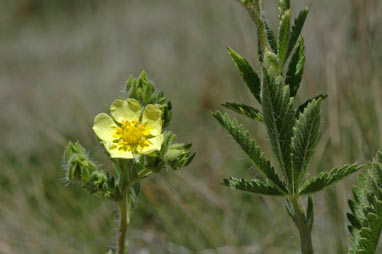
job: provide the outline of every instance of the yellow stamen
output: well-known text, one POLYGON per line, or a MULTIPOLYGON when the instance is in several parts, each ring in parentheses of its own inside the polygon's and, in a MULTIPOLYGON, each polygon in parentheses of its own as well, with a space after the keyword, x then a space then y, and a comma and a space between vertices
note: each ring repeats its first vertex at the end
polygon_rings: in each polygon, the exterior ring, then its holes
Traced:
POLYGON ((116 131, 113 135, 114 138, 117 138, 112 142, 114 143, 113 148, 117 148, 118 150, 129 151, 134 152, 137 148, 142 149, 145 147, 150 145, 151 143, 147 138, 146 123, 141 123, 138 121, 124 121, 123 119, 121 127, 116 126, 114 127, 116 131))

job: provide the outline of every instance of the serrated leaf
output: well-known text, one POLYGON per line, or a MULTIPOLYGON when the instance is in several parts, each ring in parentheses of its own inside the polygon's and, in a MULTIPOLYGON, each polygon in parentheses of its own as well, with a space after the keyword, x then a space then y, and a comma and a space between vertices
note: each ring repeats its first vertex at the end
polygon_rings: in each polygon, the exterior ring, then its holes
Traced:
POLYGON ((289 63, 285 82, 290 88, 290 95, 291 97, 295 97, 296 95, 301 82, 304 69, 305 58, 304 51, 304 41, 302 37, 300 37, 297 46, 293 55, 289 63))
POLYGON ((321 173, 316 177, 311 178, 307 180, 303 186, 301 188, 299 192, 300 195, 304 195, 316 192, 320 190, 353 173, 359 170, 360 168, 357 164, 354 164, 350 165, 346 165, 340 168, 335 168, 330 171, 321 173))
POLYGON ((382 230, 382 164, 379 159, 380 153, 378 153, 375 160, 372 162, 368 162, 365 166, 367 173, 359 175, 358 186, 354 186, 353 189, 354 200, 349 200, 349 204, 351 211, 347 216, 350 223, 349 230, 352 236, 351 241, 351 247, 349 251, 350 254, 358 254, 362 253, 369 254, 375 254, 382 230))
POLYGON ((289 38, 289 42, 287 52, 285 58, 286 61, 293 50, 300 35, 307 16, 309 9, 310 8, 306 7, 304 9, 300 11, 298 15, 295 19, 294 21, 294 25, 292 27, 291 32, 289 38))
POLYGON ((313 100, 323 100, 327 98, 329 96, 321 94, 313 98, 311 98, 307 100, 297 108, 295 116, 297 120, 298 118, 301 114, 302 113, 303 113, 308 104, 313 100))
POLYGON ((283 66, 287 58, 288 47, 289 43, 290 23, 290 10, 286 10, 283 14, 280 21, 279 27, 278 48, 278 56, 281 67, 283 66))
POLYGON ((227 179, 223 179, 223 184, 225 185, 236 189, 254 193, 259 194, 277 196, 282 196, 286 194, 282 192, 278 189, 272 184, 271 183, 262 181, 258 179, 247 180, 247 179, 231 177, 227 179))
POLYGON ((293 105, 293 99, 289 95, 289 87, 283 85, 281 76, 275 76, 271 73, 268 73, 267 69, 263 68, 262 104, 264 120, 272 146, 272 148, 279 162, 285 178, 290 184, 292 183, 291 160, 291 145, 292 128, 295 121, 293 105))
POLYGON ((267 20, 264 19, 264 26, 268 43, 273 52, 277 54, 278 50, 277 46, 277 42, 274 34, 267 21, 267 20))
POLYGON ((280 0, 279 3, 279 19, 281 19, 281 18, 285 12, 286 11, 289 9, 290 9, 290 0, 280 0))
POLYGON ((306 171, 307 166, 314 151, 319 137, 318 133, 320 122, 320 107, 321 101, 320 99, 316 100, 314 99, 309 103, 304 112, 300 114, 300 115, 296 121, 293 129, 292 146, 292 162, 293 170, 294 190, 298 190, 299 184, 306 171))
POLYGON ((227 103, 222 104, 222 106, 235 112, 246 116, 254 120, 256 120, 262 122, 263 122, 263 114, 258 110, 248 105, 235 103, 225 102, 227 103))
POLYGON ((250 138, 249 132, 242 127, 236 120, 231 120, 227 114, 223 114, 219 112, 216 112, 212 114, 218 121, 231 135, 235 140, 247 154, 261 172, 282 192, 287 193, 285 185, 279 178, 274 169, 256 144, 254 139, 250 138))
POLYGON ((261 102, 260 93, 261 87, 261 83, 260 79, 256 73, 247 61, 237 53, 235 51, 228 47, 228 52, 235 64, 246 84, 251 92, 255 97, 258 101, 260 104, 261 102))
POLYGON ((272 69, 276 73, 278 74, 280 72, 280 68, 278 56, 274 53, 268 50, 267 50, 265 54, 265 65, 272 69))

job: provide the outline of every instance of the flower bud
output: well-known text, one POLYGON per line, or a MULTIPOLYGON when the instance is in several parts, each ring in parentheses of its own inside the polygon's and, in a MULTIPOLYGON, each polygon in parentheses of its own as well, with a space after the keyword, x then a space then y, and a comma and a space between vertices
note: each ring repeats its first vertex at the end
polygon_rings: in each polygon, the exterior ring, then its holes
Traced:
POLYGON ((147 79, 146 75, 147 74, 143 71, 138 78, 139 79, 134 79, 131 75, 126 85, 126 88, 128 92, 130 98, 134 98, 144 104, 152 103, 151 100, 153 95, 155 91, 154 85, 147 79))
POLYGON ((196 154, 191 154, 190 150, 192 145, 191 144, 183 143, 175 143, 170 146, 167 152, 164 157, 169 166, 176 170, 186 166, 191 162, 195 155, 196 154))
POLYGON ((96 169, 96 164, 89 159, 88 155, 85 150, 78 141, 75 143, 69 142, 65 149, 63 162, 67 180, 74 181, 74 180, 81 181, 88 181, 90 176, 96 169))

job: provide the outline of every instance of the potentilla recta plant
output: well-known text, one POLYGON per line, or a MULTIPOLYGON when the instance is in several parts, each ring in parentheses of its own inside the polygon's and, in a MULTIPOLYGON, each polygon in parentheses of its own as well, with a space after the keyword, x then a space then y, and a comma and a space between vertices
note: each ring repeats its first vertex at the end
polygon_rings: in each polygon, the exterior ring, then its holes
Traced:
POLYGON ((347 165, 327 171, 321 172, 317 177, 310 177, 306 175, 309 167, 309 163, 319 139, 320 113, 320 105, 327 95, 319 95, 308 100, 300 106, 295 107, 294 98, 297 94, 302 78, 305 60, 304 49, 304 42, 301 31, 309 10, 307 7, 300 11, 291 26, 291 12, 289 0, 279 0, 279 23, 277 37, 264 17, 263 0, 238 0, 249 13, 257 28, 258 46, 258 69, 257 73, 246 60, 232 49, 228 48, 228 52, 253 96, 260 105, 260 109, 240 103, 226 103, 222 106, 248 117, 256 123, 265 125, 277 164, 273 164, 269 161, 246 129, 227 114, 218 111, 212 114, 218 121, 231 135, 249 157, 257 170, 261 172, 263 177, 254 179, 247 179, 231 177, 222 181, 224 185, 237 189, 262 195, 279 196, 285 199, 286 209, 298 230, 300 237, 302 254, 312 254, 313 250, 311 234, 313 225, 314 213, 314 204, 312 194, 359 170, 359 166, 355 164, 347 165), (303 202, 304 197, 307 201, 303 202))
POLYGON ((128 94, 127 98, 120 97, 112 102, 106 113, 101 113, 95 116, 92 128, 99 142, 110 160, 115 173, 110 173, 100 168, 89 156, 88 152, 82 147, 78 141, 75 143, 69 142, 65 150, 63 164, 67 181, 81 184, 81 186, 92 194, 114 201, 118 205, 120 213, 119 226, 119 236, 116 250, 118 254, 125 254, 129 251, 125 248, 126 236, 126 231, 139 192, 141 180, 148 177, 154 173, 159 173, 169 168, 177 170, 189 164, 195 155, 191 153, 191 144, 185 143, 176 143, 176 136, 172 132, 163 130, 169 125, 171 118, 171 103, 167 101, 162 92, 157 90, 151 81, 147 79, 145 72, 135 79, 131 75, 126 86, 128 94))

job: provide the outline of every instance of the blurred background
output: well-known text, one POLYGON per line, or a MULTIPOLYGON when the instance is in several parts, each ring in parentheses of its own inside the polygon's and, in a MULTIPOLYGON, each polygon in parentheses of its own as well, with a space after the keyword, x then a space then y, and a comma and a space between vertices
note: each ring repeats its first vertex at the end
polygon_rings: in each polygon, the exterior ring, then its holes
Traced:
MULTIPOLYGON (((246 156, 211 116, 210 112, 221 108, 220 104, 226 101, 244 102, 257 106, 226 52, 228 45, 245 57, 256 67, 256 30, 245 10, 235 0, 116 0, 112 1, 90 0, 0 0, 0 250, 0 254, 57 253, 105 253, 112 245, 116 237, 117 210, 112 203, 89 195, 76 186, 65 186, 60 166, 64 147, 69 140, 78 140, 91 151, 91 156, 106 168, 111 168, 91 129, 94 116, 120 95, 130 74, 138 75, 143 69, 173 103, 173 121, 169 129, 177 133, 179 141, 192 142, 197 155, 192 164, 175 174, 171 172, 143 181, 139 205, 129 229, 129 247, 132 254, 192 254, 266 254, 297 253, 300 247, 297 232, 286 212, 282 199, 261 197, 229 189, 220 184, 223 176, 252 177, 257 175, 246 156)), ((329 94, 322 111, 322 136, 309 170, 311 175, 347 163, 369 161, 382 146, 382 3, 377 0, 327 0, 315 1, 291 0, 293 16, 306 4, 312 7, 303 32, 306 44, 306 68, 297 103, 321 93, 329 94)), ((315 196, 315 221, 313 236, 317 254, 346 253, 348 241, 346 214, 348 210, 347 199, 351 197, 351 187, 356 181, 356 176, 352 176, 315 196)), ((271 151, 264 127, 232 113, 245 123, 264 151, 271 151)), ((277 25, 277 0, 270 0, 266 3, 266 14, 273 28, 277 25)))

